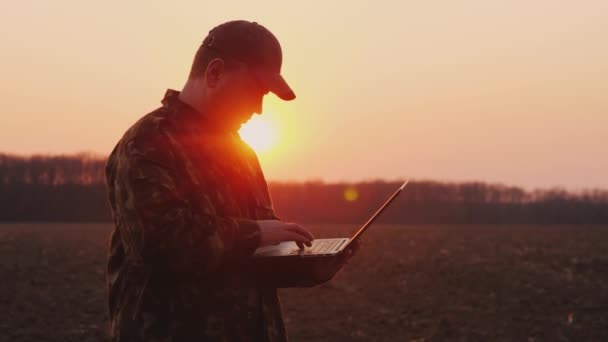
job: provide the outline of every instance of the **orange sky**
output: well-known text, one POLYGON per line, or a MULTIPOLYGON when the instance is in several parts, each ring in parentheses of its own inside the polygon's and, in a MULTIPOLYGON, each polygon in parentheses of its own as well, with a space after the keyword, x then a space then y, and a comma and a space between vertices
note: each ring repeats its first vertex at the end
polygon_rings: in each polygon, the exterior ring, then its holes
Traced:
POLYGON ((0 36, 1 46, 0 81, 0 151, 25 154, 91 151, 107 155, 126 128, 140 116, 158 107, 166 88, 181 89, 195 51, 209 29, 222 21, 239 18, 255 20, 270 28, 282 42, 284 55, 283 73, 299 97, 294 102, 282 103, 270 94, 265 101, 265 113, 278 129, 277 146, 259 156, 269 180, 361 180, 373 178, 396 179, 406 177, 455 181, 478 180, 533 187, 562 186, 573 189, 608 186, 608 159, 606 155, 608 124, 608 2, 604 1, 399 1, 299 2, 277 1, 208 2, 198 1, 102 1, 25 1, 0 4, 0 36))

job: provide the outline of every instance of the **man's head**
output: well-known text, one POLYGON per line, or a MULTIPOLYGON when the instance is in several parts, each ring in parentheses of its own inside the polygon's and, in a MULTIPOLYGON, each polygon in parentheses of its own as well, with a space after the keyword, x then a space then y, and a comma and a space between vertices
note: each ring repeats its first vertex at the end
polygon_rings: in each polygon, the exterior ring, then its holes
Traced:
POLYGON ((274 35, 264 27, 254 22, 238 20, 224 23, 212 29, 199 48, 195 56, 190 73, 188 83, 184 89, 189 85, 195 88, 204 104, 204 110, 216 112, 220 119, 230 126, 237 127, 250 118, 253 113, 262 113, 263 96, 271 91, 284 100, 293 100, 296 96, 280 74, 282 55, 280 44, 274 35))

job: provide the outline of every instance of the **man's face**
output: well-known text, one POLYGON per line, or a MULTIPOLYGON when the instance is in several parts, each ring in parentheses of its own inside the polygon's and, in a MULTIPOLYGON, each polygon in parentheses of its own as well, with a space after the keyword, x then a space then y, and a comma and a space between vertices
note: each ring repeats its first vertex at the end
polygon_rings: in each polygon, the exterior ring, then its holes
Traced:
POLYGON ((238 62, 229 68, 224 68, 212 93, 214 105, 215 109, 221 112, 221 120, 232 129, 238 130, 242 124, 248 121, 254 113, 261 114, 263 106, 263 96, 269 92, 259 82, 251 70, 243 63, 238 62))

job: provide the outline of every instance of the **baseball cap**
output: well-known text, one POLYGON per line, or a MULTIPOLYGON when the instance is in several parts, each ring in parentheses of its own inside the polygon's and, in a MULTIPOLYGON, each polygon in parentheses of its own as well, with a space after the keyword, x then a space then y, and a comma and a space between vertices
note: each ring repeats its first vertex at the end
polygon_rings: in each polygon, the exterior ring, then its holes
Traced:
POLYGON ((234 20, 219 25, 210 30, 202 45, 206 48, 216 50, 225 56, 233 58, 245 64, 260 83, 280 98, 286 101, 295 99, 295 94, 280 73, 282 62, 282 51, 278 39, 265 27, 257 23, 244 20, 234 20))

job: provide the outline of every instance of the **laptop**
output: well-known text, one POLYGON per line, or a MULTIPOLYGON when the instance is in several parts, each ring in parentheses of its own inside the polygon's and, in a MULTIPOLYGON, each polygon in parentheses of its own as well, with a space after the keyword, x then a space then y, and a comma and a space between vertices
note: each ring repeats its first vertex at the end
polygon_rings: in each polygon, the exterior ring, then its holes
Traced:
POLYGON ((255 258, 299 257, 307 258, 312 257, 321 257, 334 256, 346 249, 351 242, 359 238, 385 209, 401 192, 409 181, 405 181, 371 217, 351 238, 342 238, 316 239, 312 241, 312 246, 301 248, 293 241, 284 241, 279 244, 261 247, 257 249, 251 257, 255 258))

